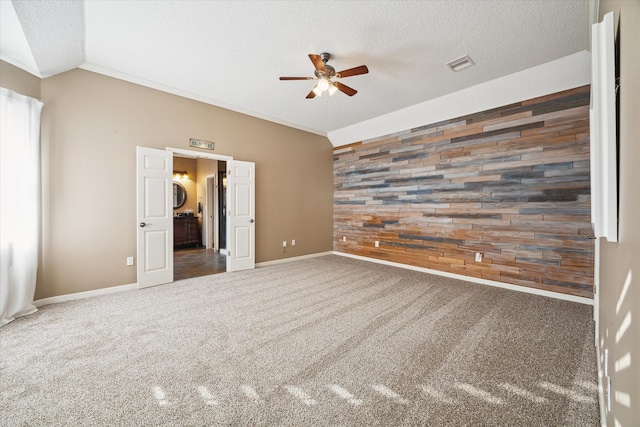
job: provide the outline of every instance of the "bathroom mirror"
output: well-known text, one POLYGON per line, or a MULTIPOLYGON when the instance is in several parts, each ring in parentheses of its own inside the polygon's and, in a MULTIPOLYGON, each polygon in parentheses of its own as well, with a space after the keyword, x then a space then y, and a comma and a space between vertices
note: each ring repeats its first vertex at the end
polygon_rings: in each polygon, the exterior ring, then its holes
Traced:
POLYGON ((173 208, 175 209, 179 208, 185 204, 187 195, 185 188, 182 184, 177 182, 173 182, 173 208))

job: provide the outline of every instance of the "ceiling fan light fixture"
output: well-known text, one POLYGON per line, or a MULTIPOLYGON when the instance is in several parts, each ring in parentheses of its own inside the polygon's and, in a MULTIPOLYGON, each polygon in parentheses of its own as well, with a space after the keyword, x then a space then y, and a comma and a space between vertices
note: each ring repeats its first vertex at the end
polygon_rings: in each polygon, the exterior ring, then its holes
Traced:
POLYGON ((317 88, 322 92, 327 90, 332 86, 328 78, 324 77, 322 77, 321 79, 320 77, 318 84, 317 83, 317 88))
POLYGON ((338 89, 334 82, 329 86, 328 91, 330 96, 334 94, 334 93, 338 91, 338 89))
POLYGON ((317 96, 321 96, 322 95, 322 91, 317 84, 313 89, 313 93, 317 96))

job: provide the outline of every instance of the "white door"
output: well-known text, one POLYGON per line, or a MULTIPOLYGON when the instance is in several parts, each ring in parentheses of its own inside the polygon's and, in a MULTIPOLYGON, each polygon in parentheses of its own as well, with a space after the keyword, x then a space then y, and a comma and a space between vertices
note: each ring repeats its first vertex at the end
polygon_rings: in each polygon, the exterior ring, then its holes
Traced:
POLYGON ((255 163, 249 162, 232 160, 227 163, 227 219, 227 271, 237 271, 255 268, 255 163))
POLYGON ((138 288, 142 288, 172 282, 173 278, 173 233, 172 172, 173 156, 171 152, 143 147, 137 147, 137 260, 137 280, 138 288))

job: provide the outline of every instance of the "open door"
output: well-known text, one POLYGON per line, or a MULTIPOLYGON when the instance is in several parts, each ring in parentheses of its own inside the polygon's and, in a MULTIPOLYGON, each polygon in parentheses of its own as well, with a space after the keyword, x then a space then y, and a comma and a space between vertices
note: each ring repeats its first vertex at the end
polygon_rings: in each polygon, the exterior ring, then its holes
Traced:
POLYGON ((235 160, 229 160, 227 166, 227 271, 237 271, 255 268, 255 163, 235 160))
POLYGON ((167 151, 142 147, 137 147, 137 280, 138 288, 142 288, 173 282, 173 237, 172 184, 173 154, 167 151))

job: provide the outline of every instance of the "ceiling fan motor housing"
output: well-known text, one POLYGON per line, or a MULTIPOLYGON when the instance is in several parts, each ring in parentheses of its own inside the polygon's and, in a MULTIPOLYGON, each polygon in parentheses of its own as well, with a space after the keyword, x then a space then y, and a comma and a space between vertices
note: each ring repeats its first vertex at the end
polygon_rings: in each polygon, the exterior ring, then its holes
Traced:
POLYGON ((334 68, 330 66, 325 64, 325 71, 317 70, 314 71, 315 76, 319 79, 324 77, 329 78, 333 77, 337 74, 336 73, 334 68))
POLYGON ((330 53, 324 52, 319 54, 324 66, 324 71, 316 69, 314 72, 315 76, 320 79, 320 78, 325 77, 330 78, 336 76, 335 68, 327 64, 327 63, 330 58, 330 53))

